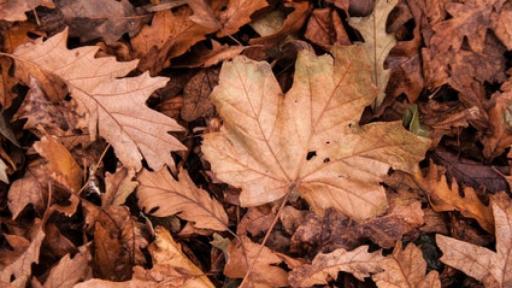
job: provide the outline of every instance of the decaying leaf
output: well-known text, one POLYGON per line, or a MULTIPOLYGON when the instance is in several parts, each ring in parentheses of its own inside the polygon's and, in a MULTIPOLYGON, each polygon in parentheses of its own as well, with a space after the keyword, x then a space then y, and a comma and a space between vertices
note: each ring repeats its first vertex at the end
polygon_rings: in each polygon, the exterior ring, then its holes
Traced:
POLYGON ((277 254, 267 247, 263 247, 257 258, 257 256, 261 246, 253 242, 246 236, 240 236, 241 241, 231 242, 227 249, 227 262, 224 268, 224 273, 227 277, 234 278, 243 278, 247 272, 249 265, 253 265, 251 274, 248 280, 249 287, 260 288, 284 287, 288 286, 288 273, 277 265, 283 261, 277 254))
POLYGON ((350 45, 351 42, 346 31, 342 23, 341 18, 336 10, 327 8, 317 9, 313 11, 308 22, 305 37, 314 43, 326 49, 330 49, 331 46, 336 44, 341 45, 350 45))
POLYGON ((325 254, 321 253, 315 256, 311 264, 305 264, 294 269, 290 273, 289 282, 294 287, 310 287, 319 284, 326 284, 331 280, 335 280, 341 271, 353 274, 359 280, 364 281, 364 278, 383 270, 378 263, 384 259, 380 251, 368 252, 368 246, 361 246, 351 251, 348 251, 342 248, 336 250, 330 253, 325 254))
POLYGON ((414 287, 421 288, 441 288, 441 283, 439 279, 439 275, 437 271, 431 271, 426 276, 427 264, 423 258, 422 251, 412 243, 408 244, 406 248, 402 250, 401 242, 398 242, 392 254, 386 257, 380 262, 380 267, 385 270, 371 277, 376 283, 379 288, 410 288, 414 287))
POLYGON ((43 157, 48 161, 47 166, 51 176, 55 181, 71 191, 77 193, 81 187, 82 171, 71 154, 58 140, 51 136, 44 136, 42 139, 34 144, 34 149, 43 157))
POLYGON ((209 95, 218 82, 218 69, 209 69, 207 70, 203 70, 194 75, 186 85, 183 92, 184 103, 181 112, 181 117, 187 121, 193 121, 200 117, 205 117, 212 116, 214 109, 213 105, 209 99, 209 95))
POLYGON ((430 167, 426 176, 422 176, 420 171, 417 171, 415 177, 422 190, 428 193, 429 200, 433 210, 437 212, 452 211, 459 211, 466 217, 472 218, 478 221, 482 228, 489 232, 493 233, 493 220, 490 207, 484 205, 478 197, 475 190, 471 187, 467 186, 463 189, 464 194, 463 198, 459 193, 459 186, 454 178, 452 181, 451 186, 448 184, 444 168, 433 163, 430 163, 430 167))
POLYGON ((483 141, 485 146, 483 152, 486 157, 493 157, 503 153, 504 150, 512 145, 512 78, 511 78, 501 86, 500 92, 493 94, 491 100, 492 106, 489 110, 490 130, 490 135, 486 135, 483 141))
POLYGON ((11 21, 23 21, 27 19, 25 12, 32 10, 39 6, 45 6, 50 8, 54 8, 54 4, 52 0, 8 0, 0 2, 0 20, 11 21))
POLYGON ((128 0, 121 0, 117 1, 107 0, 56 0, 55 3, 64 16, 64 21, 70 28, 70 35, 74 37, 80 37, 83 43, 98 38, 103 38, 107 43, 112 43, 118 40, 123 34, 127 33, 132 37, 139 31, 141 24, 141 17, 137 16, 134 9, 128 0))
POLYGON ((137 179, 140 183, 137 194, 139 201, 139 206, 147 213, 155 216, 162 217, 169 216, 177 214, 180 218, 194 222, 194 226, 197 228, 209 229, 222 231, 227 229, 228 221, 228 217, 221 204, 210 196, 207 191, 199 188, 194 184, 185 170, 181 170, 179 174, 179 179, 176 181, 166 168, 164 168, 156 172, 150 172, 144 169, 137 179))
POLYGON ((388 207, 383 187, 379 183, 390 167, 411 172, 416 162, 423 158, 430 141, 407 132, 398 122, 386 123, 374 123, 363 126, 358 125, 360 114, 365 107, 374 101, 376 91, 372 83, 368 59, 360 56, 365 52, 360 46, 337 47, 333 50, 334 60, 330 55, 316 56, 310 51, 300 51, 295 69, 294 84, 285 98, 271 71, 270 65, 240 57, 224 64, 220 74, 220 83, 212 92, 211 97, 224 121, 224 127, 218 132, 205 135, 202 150, 212 165, 212 170, 219 179, 242 189, 240 200, 242 206, 257 206, 274 201, 290 193, 297 193, 307 200, 312 210, 321 214, 329 206, 357 220, 366 219, 380 214, 388 207))
POLYGON ((88 115, 90 136, 94 139, 98 134, 106 139, 113 146, 117 156, 125 166, 139 170, 142 166, 140 162, 144 157, 152 169, 158 169, 165 164, 174 165, 169 152, 186 149, 179 141, 166 132, 171 131, 179 131, 183 129, 176 121, 148 108, 145 104, 146 100, 153 91, 164 86, 168 79, 163 77, 151 77, 146 73, 137 77, 118 79, 136 67, 138 61, 124 62, 117 62, 114 57, 93 58, 99 47, 86 46, 70 50, 66 48, 67 29, 44 42, 40 39, 34 44, 30 43, 19 47, 14 54, 17 61, 17 69, 22 71, 23 79, 27 80, 29 74, 39 80, 48 81, 48 75, 53 75, 65 81, 72 96, 76 99, 80 106, 88 115))
POLYGON ((491 203, 495 224, 496 252, 486 248, 445 236, 441 235, 436 235, 436 241, 444 255, 439 259, 444 263, 462 271, 468 275, 484 283, 485 287, 498 287, 502 288, 509 287, 512 283, 512 268, 510 255, 512 254, 512 202, 506 193, 499 193, 491 198, 491 203))
POLYGON ((349 24, 354 27, 362 34, 364 41, 363 47, 370 62, 372 74, 371 73, 372 80, 378 90, 378 94, 376 98, 374 106, 376 107, 380 106, 384 99, 385 95, 385 90, 390 76, 391 70, 385 69, 384 64, 387 57, 396 42, 394 35, 386 33, 386 22, 388 15, 398 2, 398 0, 376 0, 375 8, 372 14, 367 17, 357 18, 350 18, 349 24))
POLYGON ((29 165, 25 174, 23 177, 13 182, 8 192, 8 206, 13 218, 15 220, 27 205, 32 204, 37 212, 42 212, 44 208, 45 200, 46 202, 49 175, 42 162, 43 161, 34 161, 29 165))
POLYGON ((112 205, 116 205, 120 206, 125 202, 127 197, 134 191, 138 184, 134 179, 135 175, 134 170, 123 168, 118 169, 114 174, 107 173, 105 180, 106 184, 105 194, 102 195, 102 207, 106 208, 107 207, 112 205))

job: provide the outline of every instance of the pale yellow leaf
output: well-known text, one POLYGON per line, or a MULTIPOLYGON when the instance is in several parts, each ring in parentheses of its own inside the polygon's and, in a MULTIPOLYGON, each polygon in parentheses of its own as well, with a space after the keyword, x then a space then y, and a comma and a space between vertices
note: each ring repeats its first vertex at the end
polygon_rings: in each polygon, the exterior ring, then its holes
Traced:
POLYGON ((140 170, 143 156, 151 168, 158 169, 165 164, 174 165, 170 152, 186 148, 175 138, 168 134, 168 131, 182 131, 183 129, 175 120, 152 110, 144 104, 153 91, 164 86, 169 79, 162 77, 151 77, 146 73, 136 77, 116 79, 125 75, 137 66, 137 61, 123 62, 117 62, 114 57, 94 58, 99 46, 85 46, 70 50, 66 48, 67 34, 67 29, 44 42, 40 39, 34 43, 29 43, 17 48, 14 54, 21 77, 28 80, 28 75, 32 75, 43 84, 52 74, 66 83, 72 97, 76 99, 81 109, 87 113, 91 137, 102 136, 113 146, 117 156, 126 167, 140 170))
POLYGON ((378 95, 375 101, 375 106, 378 107, 383 102, 385 95, 385 91, 390 75, 390 70, 384 68, 384 63, 390 51, 396 43, 394 35, 386 33, 386 22, 389 14, 398 2, 398 0, 376 0, 375 6, 372 14, 366 17, 356 18, 349 18, 349 24, 357 29, 362 35, 364 39, 364 43, 362 45, 366 51, 366 55, 370 60, 372 67, 372 80, 378 89, 378 95))
POLYGON ((210 95, 224 121, 221 131, 205 135, 202 149, 216 177, 225 182, 242 189, 240 200, 242 206, 257 206, 274 201, 293 191, 306 199, 313 210, 321 214, 329 206, 357 220, 373 217, 385 211, 387 204, 384 189, 379 183, 390 167, 409 172, 423 157, 430 140, 409 133, 398 122, 382 123, 373 123, 362 126, 357 125, 363 109, 373 101, 377 91, 372 84, 370 68, 362 48, 358 46, 346 46, 333 49, 334 58, 328 55, 318 56, 307 50, 299 52, 295 70, 293 86, 284 97, 268 63, 252 61, 242 56, 224 64, 221 71, 219 84, 210 95))
POLYGON ((495 224, 496 252, 484 247, 477 246, 473 244, 441 235, 436 235, 436 240, 437 244, 444 254, 440 259, 445 264, 462 271, 468 275, 484 283, 485 287, 496 287, 503 288, 512 286, 512 252, 512 201, 506 193, 501 192, 491 198, 491 203, 495 224))
POLYGON ((228 221, 228 217, 221 204, 210 196, 207 191, 199 188, 193 183, 186 171, 182 169, 179 173, 179 179, 176 181, 165 167, 156 172, 151 172, 144 169, 137 179, 140 183, 137 194, 139 206, 148 214, 159 217, 165 217, 177 214, 180 218, 194 222, 195 228, 209 229, 222 231, 227 229, 228 221))

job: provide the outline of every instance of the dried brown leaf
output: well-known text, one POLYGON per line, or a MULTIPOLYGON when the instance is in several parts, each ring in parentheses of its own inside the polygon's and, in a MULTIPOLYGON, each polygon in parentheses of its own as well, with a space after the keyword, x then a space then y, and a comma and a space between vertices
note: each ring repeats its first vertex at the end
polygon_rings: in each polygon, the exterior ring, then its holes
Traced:
POLYGON ((139 170, 142 166, 141 161, 144 156, 152 169, 158 169, 165 164, 173 166, 173 161, 169 154, 170 151, 182 150, 186 148, 177 140, 166 132, 184 130, 174 120, 148 108, 145 103, 150 94, 155 90, 166 85, 167 78, 161 77, 151 77, 146 73, 137 77, 119 79, 115 78, 124 76, 137 65, 137 61, 125 62, 117 62, 113 57, 93 58, 99 47, 86 46, 70 50, 66 48, 67 29, 44 42, 40 39, 34 44, 29 44, 19 47, 14 54, 18 67, 26 77, 30 74, 37 78, 47 79, 47 75, 55 75, 65 81, 72 95, 77 101, 81 109, 88 114, 89 131, 92 139, 98 134, 106 139, 113 146, 117 156, 125 166, 139 170))
POLYGON ((390 167, 411 172, 416 162, 423 158, 424 153, 428 146, 428 140, 408 133, 398 122, 373 124, 358 126, 360 115, 365 106, 373 102, 376 92, 373 86, 367 58, 359 56, 365 51, 359 46, 338 47, 333 50, 334 60, 330 55, 316 56, 306 49, 298 53, 293 86, 284 97, 268 63, 257 62, 241 57, 225 63, 220 74, 220 83, 210 95, 224 122, 224 127, 218 132, 205 135, 202 149, 217 178, 242 189, 240 200, 242 207, 257 206, 274 201, 293 191, 307 200, 313 211, 320 213, 331 207, 358 220, 374 217, 385 211, 387 203, 383 187, 379 183, 390 167))
POLYGON ((267 0, 229 0, 226 10, 222 11, 219 16, 220 21, 222 25, 221 30, 217 34, 217 36, 222 37, 234 34, 244 25, 248 24, 251 20, 250 16, 255 12, 264 8, 269 5, 267 0))
POLYGON ((16 21, 23 21, 27 20, 25 12, 32 10, 39 6, 45 6, 49 8, 54 8, 54 4, 52 0, 10 0, 8 1, 4 1, 0 2, 0 20, 11 21, 11 22, 16 21))
POLYGON ((72 257, 68 254, 61 258, 57 264, 50 271, 48 277, 44 283, 44 288, 72 288, 75 284, 91 277, 91 270, 89 266, 91 259, 90 249, 89 245, 85 245, 79 248, 79 252, 72 257))
POLYGON ((221 204, 210 196, 207 191, 199 188, 194 184, 185 169, 180 171, 178 180, 175 180, 166 168, 164 168, 156 172, 150 172, 144 169, 137 179, 140 184, 137 193, 139 206, 147 213, 159 217, 164 217, 177 214, 180 218, 194 222, 194 227, 199 228, 210 229, 222 231, 227 229, 228 221, 228 217, 221 204))

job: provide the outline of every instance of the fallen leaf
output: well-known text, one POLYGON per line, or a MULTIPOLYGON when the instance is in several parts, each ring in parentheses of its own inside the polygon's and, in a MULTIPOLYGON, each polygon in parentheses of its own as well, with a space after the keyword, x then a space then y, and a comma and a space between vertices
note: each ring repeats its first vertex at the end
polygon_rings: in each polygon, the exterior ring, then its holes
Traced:
POLYGON ((186 85, 183 92, 183 107, 181 111, 181 117, 185 120, 190 122, 200 117, 206 117, 213 116, 214 110, 213 105, 209 99, 210 94, 213 89, 218 83, 218 77, 219 69, 205 69, 200 71, 192 77, 186 85))
POLYGON ((168 60, 183 54, 196 43, 204 39, 207 34, 216 31, 210 27, 201 26, 190 19, 192 12, 188 7, 182 7, 174 12, 168 10, 155 13, 151 26, 145 26, 140 33, 131 39, 132 45, 136 53, 135 55, 142 58, 138 68, 143 71, 148 70, 155 74, 168 64, 168 60), (157 63, 159 61, 164 63, 157 63))
POLYGON ((19 67, 27 74, 33 74, 36 78, 48 75, 56 75, 66 82, 69 89, 83 111, 87 111, 90 135, 94 139, 98 133, 106 139, 113 146, 117 156, 126 167, 140 170, 142 166, 141 161, 144 156, 151 168, 158 169, 165 164, 175 166, 169 154, 170 151, 182 150, 186 148, 177 140, 166 132, 184 130, 174 120, 148 108, 145 103, 150 94, 155 90, 164 86, 167 81, 165 77, 151 77, 146 73, 137 77, 116 79, 123 76, 136 67, 138 61, 124 62, 117 62, 113 57, 93 58, 99 47, 87 46, 70 50, 66 49, 67 29, 44 42, 39 40, 34 44, 23 45, 16 50, 15 55, 19 67))
POLYGON ((44 288, 72 288, 75 284, 91 277, 91 271, 89 265, 91 258, 89 245, 85 245, 79 248, 79 252, 72 257, 68 254, 61 258, 57 264, 50 271, 48 277, 44 283, 44 288))
POLYGON ((436 235, 436 241, 443 254, 440 260, 447 265, 453 267, 482 282, 487 287, 509 287, 512 282, 511 278, 512 274, 509 255, 512 253, 512 202, 506 193, 499 193, 491 198, 491 205, 495 222, 496 252, 489 249, 442 235, 436 235))
POLYGON ((265 0, 229 0, 227 4, 227 8, 219 14, 219 19, 222 25, 221 30, 217 34, 218 37, 224 37, 235 33, 244 25, 248 24, 251 20, 250 16, 255 12, 264 8, 270 4, 265 0))
POLYGON ((82 181, 82 170, 68 150, 57 140, 51 136, 44 136, 41 140, 36 142, 33 147, 39 154, 47 160, 47 167, 50 172, 50 175, 55 181, 71 191, 71 192, 76 193, 80 190, 82 181))
POLYGON ((12 218, 16 219, 27 205, 32 204, 37 212, 42 212, 45 207, 45 203, 47 195, 47 188, 49 177, 48 172, 41 161, 34 161, 28 165, 27 171, 23 177, 14 181, 8 191, 8 207, 12 214, 12 218))
POLYGON ((430 203, 434 211, 438 212, 453 211, 459 211, 466 217, 477 220, 481 227, 489 232, 493 233, 493 220, 490 207, 484 205, 478 197, 474 189, 467 186, 463 189, 464 194, 463 198, 459 193, 459 186, 456 180, 452 180, 451 187, 448 183, 445 175, 446 169, 431 162, 426 176, 421 175, 421 171, 418 170, 415 177, 422 190, 426 192, 430 203))
POLYGON ((0 2, 0 20, 11 21, 9 22, 18 21, 23 21, 27 20, 25 12, 32 10, 39 6, 44 6, 50 8, 54 8, 54 3, 50 0, 9 0, 0 2))
POLYGON ((252 236, 256 236, 260 233, 267 231, 270 227, 273 220, 275 216, 275 209, 273 209, 267 206, 252 207, 249 208, 237 226, 236 235, 246 235, 248 231, 252 236))
POLYGON ((385 258, 381 255, 381 251, 368 252, 368 246, 364 245, 350 251, 341 248, 327 254, 321 253, 315 256, 311 264, 305 264, 294 269, 290 273, 289 279, 291 287, 310 287, 314 285, 327 284, 331 280, 336 280, 338 273, 343 271, 351 274, 359 280, 364 282, 364 278, 383 270, 380 266, 380 262, 385 258))
POLYGON ((402 250, 401 242, 398 242, 392 254, 393 255, 386 256, 380 263, 380 267, 385 271, 373 275, 372 278, 376 283, 379 288, 408 288, 412 287, 423 288, 441 288, 441 283, 439 279, 439 275, 437 271, 432 271, 425 275, 427 270, 427 264, 423 258, 422 251, 412 243, 408 244, 406 248, 402 250))
POLYGON ((512 127, 512 113, 511 109, 512 101, 512 77, 501 86, 500 91, 493 94, 491 98, 491 107, 489 110, 489 115, 490 133, 486 134, 483 140, 484 148, 483 152, 485 157, 489 158, 493 158, 503 153, 505 149, 512 145, 512 132, 510 131, 512 127))
POLYGON ((101 196, 102 202, 102 207, 106 208, 107 207, 112 205, 116 206, 120 206, 124 204, 127 198, 135 189, 138 185, 138 182, 134 181, 135 173, 133 170, 122 167, 117 170, 114 174, 107 173, 105 180, 105 187, 106 185, 105 194, 101 196))
POLYGON ((279 256, 267 247, 263 245, 261 252, 258 257, 260 245, 251 241, 247 236, 241 236, 239 241, 231 242, 227 249, 227 261, 224 267, 224 273, 227 277, 234 278, 242 278, 246 275, 249 265, 252 265, 251 273, 248 279, 248 287, 261 288, 284 287, 288 286, 288 273, 277 265, 283 261, 279 256))
POLYGON ((39 263, 40 248, 45 237, 45 233, 42 228, 42 223, 37 219, 33 226, 34 236, 26 250, 10 264, 4 267, 0 273, 0 281, 8 283, 14 287, 20 288, 25 287, 27 282, 32 274, 32 263, 39 263))
POLYGON ((228 217, 221 204, 210 196, 207 191, 199 188, 194 184, 185 170, 180 170, 178 180, 175 180, 166 168, 163 168, 156 172, 150 172, 144 169, 137 179, 140 184, 137 193, 139 207, 141 207, 145 213, 159 217, 164 217, 177 214, 180 218, 194 222, 195 228, 201 228, 222 231, 227 230, 228 221, 228 217))
POLYGON ((197 68, 199 67, 206 68, 217 65, 223 61, 230 60, 235 57, 241 54, 245 49, 250 48, 245 46, 221 44, 213 39, 211 41, 211 49, 207 48, 203 49, 194 49, 192 53, 188 53, 187 56, 180 57, 180 58, 173 62, 173 66, 177 68, 185 67, 186 68, 197 68))
POLYGON ((371 66, 371 76, 374 84, 378 90, 378 94, 375 101, 374 107, 379 107, 384 100, 386 87, 390 76, 391 70, 385 69, 384 64, 387 57, 390 51, 396 43, 394 35, 386 33, 386 21, 390 12, 398 2, 398 0, 376 0, 375 7, 373 13, 367 17, 360 18, 352 17, 349 20, 349 24, 357 29, 364 39, 363 45, 371 66))
POLYGON ((55 0, 55 4, 64 16, 64 21, 70 28, 70 35, 73 37, 80 37, 83 43, 98 38, 102 38, 108 43, 112 43, 118 40, 123 34, 127 33, 131 36, 135 35, 141 27, 141 17, 136 14, 134 9, 128 0, 119 0, 115 1, 109 0, 55 0))
POLYGON ((334 48, 334 59, 327 55, 318 57, 306 50, 299 52, 295 72, 294 85, 284 98, 269 64, 240 57, 224 64, 220 74, 220 82, 210 96, 224 121, 224 126, 220 132, 205 134, 202 149, 217 178, 242 189, 240 200, 242 207, 257 206, 277 200, 291 192, 298 193, 307 200, 312 210, 321 214, 330 206, 355 219, 360 220, 373 217, 385 211, 387 202, 383 187, 379 183, 390 167, 411 172, 416 162, 422 159, 428 145, 428 140, 408 133, 398 122, 369 124, 364 126, 357 125, 362 109, 373 101, 376 95, 366 57, 359 57, 364 51, 359 45, 334 48))
POLYGON ((351 43, 347 33, 344 28, 340 17, 336 9, 324 8, 322 9, 317 9, 313 10, 308 22, 305 34, 305 37, 312 42, 327 50, 331 49, 331 46, 336 44, 341 45, 350 45, 351 43))
POLYGON ((512 50, 512 29, 511 31, 512 23, 512 4, 508 2, 505 2, 504 6, 503 6, 495 20, 493 21, 494 31, 496 35, 507 48, 508 50, 512 50))

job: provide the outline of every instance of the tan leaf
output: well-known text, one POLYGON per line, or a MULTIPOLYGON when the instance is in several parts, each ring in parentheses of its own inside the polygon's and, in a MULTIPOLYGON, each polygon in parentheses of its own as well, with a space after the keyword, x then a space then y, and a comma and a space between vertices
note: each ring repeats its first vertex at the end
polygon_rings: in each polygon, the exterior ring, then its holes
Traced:
POLYGON ((135 173, 132 169, 128 169, 124 167, 117 170, 114 174, 107 173, 105 180, 106 189, 105 190, 105 194, 102 195, 102 205, 105 209, 107 206, 114 205, 119 206, 123 204, 128 196, 134 191, 138 184, 138 182, 134 181, 135 173))
POLYGON ((447 265, 451 266, 484 283, 485 287, 497 287, 501 288, 510 287, 512 283, 512 259, 510 256, 512 253, 512 202, 506 193, 501 192, 491 197, 491 203, 495 224, 496 252, 486 248, 452 238, 441 235, 436 235, 436 241, 443 254, 440 260, 447 265))
POLYGON ((89 245, 85 245, 79 248, 79 252, 72 257, 68 254, 61 258, 57 264, 50 271, 47 279, 44 284, 44 288, 72 288, 77 283, 90 277, 91 271, 89 264, 91 257, 89 245))
POLYGON ((228 221, 228 217, 221 204, 210 196, 207 191, 199 188, 194 184, 185 169, 180 171, 178 180, 175 180, 165 167, 157 172, 150 172, 144 169, 137 179, 140 183, 137 193, 139 206, 147 213, 159 217, 164 217, 178 214, 179 218, 194 222, 194 227, 222 231, 227 229, 228 221))
POLYGON ((464 197, 460 196, 459 191, 459 187, 455 179, 451 180, 453 185, 449 186, 445 175, 445 170, 442 166, 438 166, 431 162, 427 176, 422 176, 419 170, 416 173, 415 177, 422 190, 428 193, 430 203, 434 211, 438 212, 453 211, 459 211, 466 217, 477 220, 481 227, 492 234, 493 230, 493 221, 491 209, 482 203, 478 197, 475 190, 471 187, 467 186, 463 188, 464 197))
POLYGON ((406 131, 398 122, 358 125, 362 110, 375 99, 376 91, 372 84, 369 66, 366 57, 361 57, 362 48, 358 46, 337 47, 333 50, 334 60, 330 55, 316 56, 312 52, 304 50, 299 52, 294 75, 294 84, 285 97, 272 73, 269 63, 251 61, 244 57, 235 58, 232 62, 225 62, 220 73, 220 81, 212 93, 211 98, 224 121, 224 125, 220 132, 205 134, 202 149, 217 178, 236 187, 242 188, 240 202, 242 206, 257 206, 274 201, 293 191, 305 198, 315 212, 321 213, 330 206, 357 220, 373 217, 385 211, 387 202, 383 187, 379 183, 391 167, 405 171, 412 171, 415 163, 422 159, 430 141, 406 131))
POLYGON ((231 242, 227 249, 227 261, 224 270, 224 275, 231 278, 242 278, 246 275, 249 265, 253 265, 250 276, 248 280, 249 287, 256 288, 264 288, 283 287, 288 286, 288 273, 277 265, 284 260, 271 250, 264 246, 257 258, 261 245, 253 242, 246 236, 240 236, 241 241, 231 242))
POLYGON ((427 265, 423 258, 422 251, 412 243, 408 244, 406 248, 402 250, 401 242, 398 242, 392 254, 386 257, 380 263, 380 267, 385 270, 371 277, 376 283, 379 288, 441 288, 438 272, 433 270, 426 275, 427 265))
POLYGON ((72 95, 77 101, 82 109, 88 113, 90 135, 94 138, 98 134, 106 139, 114 148, 116 155, 126 167, 140 170, 142 157, 146 159, 151 168, 158 169, 166 163, 173 167, 173 161, 169 154, 170 151, 186 149, 179 141, 166 132, 171 131, 180 131, 184 129, 174 120, 148 108, 145 103, 150 94, 155 90, 164 86, 168 79, 163 77, 151 77, 146 73, 137 77, 116 79, 123 76, 136 67, 138 61, 124 62, 117 62, 114 57, 93 58, 99 47, 86 46, 70 50, 66 48, 67 29, 43 42, 39 40, 34 44, 29 44, 19 47, 14 54, 19 68, 24 71, 25 75, 31 74, 38 79, 47 79, 47 75, 55 75, 65 81, 72 95))
POLYGON ((370 253, 368 251, 368 246, 364 245, 350 251, 341 248, 327 254, 321 253, 315 256, 311 264, 305 264, 294 269, 290 273, 289 281, 292 287, 310 287, 319 284, 326 284, 331 280, 335 280, 341 271, 353 274, 359 280, 364 281, 364 278, 381 271, 380 263, 384 258, 381 254, 381 250, 370 253))
POLYGON ((39 141, 34 144, 34 149, 43 157, 48 161, 47 166, 50 172, 50 176, 58 183, 62 185, 66 188, 75 193, 79 191, 81 187, 82 174, 82 170, 66 147, 63 146, 58 140, 51 136, 45 136, 39 141))
POLYGON ((218 79, 219 69, 202 69, 189 80, 183 91, 183 107, 181 111, 181 117, 185 120, 190 122, 200 117, 204 117, 213 116, 214 108, 209 98, 209 96, 214 87, 218 84, 218 79))
POLYGON ((4 267, 0 273, 0 281, 2 282, 9 283, 13 286, 19 288, 24 288, 27 282, 32 274, 32 263, 39 263, 39 258, 41 245, 45 237, 45 232, 43 231, 41 222, 36 219, 36 222, 33 227, 34 232, 34 236, 30 244, 25 251, 25 252, 15 259, 15 261, 4 267))
POLYGON ((39 6, 45 6, 49 8, 54 8, 54 4, 52 0, 9 0, 0 2, 0 20, 11 21, 11 22, 16 21, 23 21, 27 20, 25 12, 32 10, 39 6))
POLYGON ((506 3, 500 11, 494 22, 494 31, 496 35, 507 48, 508 50, 512 50, 512 5, 510 2, 506 2, 506 3))
POLYGON ((386 23, 388 15, 398 2, 398 0, 376 0, 375 8, 370 16, 361 18, 350 18, 349 24, 357 29, 362 35, 364 39, 364 44, 362 44, 366 52, 367 57, 369 57, 372 71, 372 81, 378 89, 378 95, 374 104, 376 108, 382 103, 385 97, 385 90, 390 76, 391 70, 383 68, 385 61, 391 49, 392 49, 396 42, 394 35, 386 33, 386 23))
POLYGON ((16 219, 23 210, 28 204, 32 204, 37 212, 43 212, 45 200, 47 196, 47 188, 49 176, 47 170, 41 160, 30 163, 23 178, 15 180, 10 187, 8 193, 8 207, 12 214, 12 218, 16 219))
POLYGON ((229 0, 227 5, 227 9, 222 12, 219 17, 221 22, 222 26, 221 30, 217 34, 217 36, 222 37, 230 35, 236 33, 242 26, 252 21, 250 17, 253 13, 266 7, 270 4, 265 0, 229 0))

